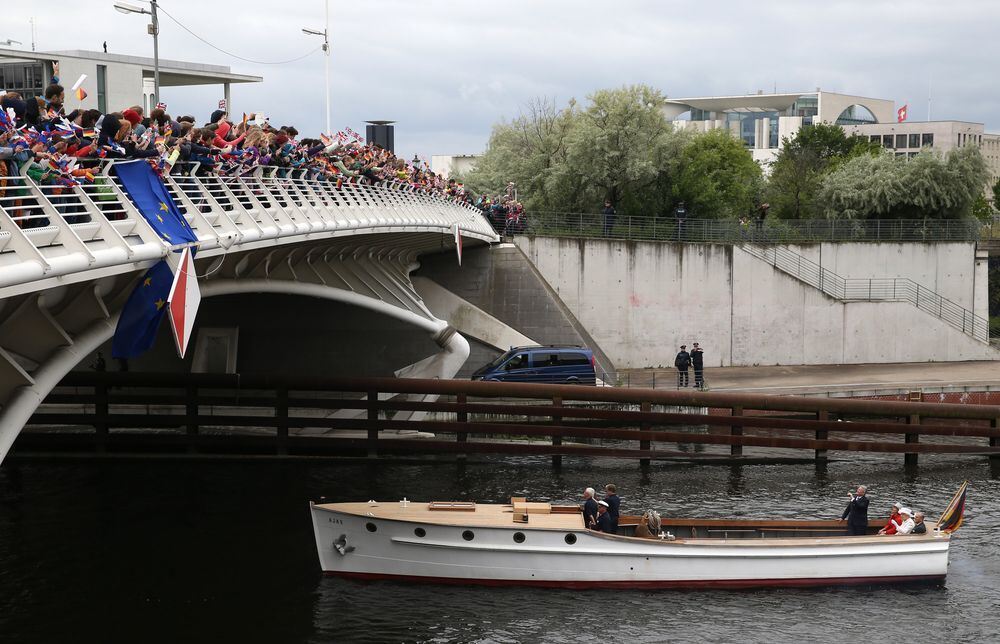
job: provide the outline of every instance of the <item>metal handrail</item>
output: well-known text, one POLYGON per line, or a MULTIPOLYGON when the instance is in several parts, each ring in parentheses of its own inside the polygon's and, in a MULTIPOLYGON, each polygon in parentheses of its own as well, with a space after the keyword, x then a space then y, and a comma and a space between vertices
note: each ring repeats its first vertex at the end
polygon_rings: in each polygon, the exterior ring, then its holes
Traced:
MULTIPOLYGON (((945 220, 934 219, 838 220, 823 219, 783 220, 775 219, 757 220, 708 219, 694 218, 679 220, 672 216, 616 215, 608 226, 602 213, 575 213, 533 210, 524 212, 525 234, 565 237, 605 238, 638 241, 667 241, 693 243, 733 243, 754 242, 777 243, 805 243, 831 241, 879 242, 910 241, 970 242, 994 235, 1000 237, 1000 224, 985 225, 974 219, 945 220)), ((504 222, 494 222, 494 226, 502 226, 504 222)))
POLYGON ((909 278, 845 278, 789 249, 773 244, 745 243, 740 246, 745 251, 836 299, 844 301, 886 301, 907 302, 943 321, 981 342, 989 342, 991 335, 990 322, 958 304, 909 278))

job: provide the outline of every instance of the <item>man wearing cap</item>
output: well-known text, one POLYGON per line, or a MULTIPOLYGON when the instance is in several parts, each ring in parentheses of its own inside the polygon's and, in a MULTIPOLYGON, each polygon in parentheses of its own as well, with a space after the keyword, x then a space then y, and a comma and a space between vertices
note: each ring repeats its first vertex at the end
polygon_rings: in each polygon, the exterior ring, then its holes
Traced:
POLYGON ((686 345, 681 345, 680 350, 675 359, 675 366, 678 371, 678 388, 687 387, 689 382, 688 373, 691 361, 691 357, 686 349, 686 345))
POLYGON ((607 502, 602 500, 598 502, 598 514, 596 522, 595 530, 606 533, 613 534, 617 531, 608 511, 609 505, 607 502))
POLYGON ((911 533, 915 527, 915 523, 912 518, 912 511, 908 508, 904 507, 899 509, 899 513, 902 519, 902 522, 892 522, 896 529, 895 535, 906 535, 911 533))
POLYGON ((889 520, 885 526, 879 531, 878 535, 892 535, 896 533, 895 523, 901 522, 902 520, 899 514, 899 510, 902 506, 900 502, 895 502, 892 507, 889 520))
POLYGON ((848 528, 847 535, 862 536, 867 534, 868 518, 867 514, 869 502, 866 492, 866 486, 858 486, 856 493, 849 493, 850 502, 842 515, 842 520, 846 519, 848 528))
POLYGON ((703 351, 698 342, 694 342, 690 355, 692 365, 694 373, 694 386, 700 389, 704 389, 703 364, 703 351))
POLYGON ((598 512, 598 504, 594 497, 596 491, 591 487, 587 487, 583 494, 584 497, 583 512, 584 523, 586 528, 592 528, 596 525, 596 521, 598 512))

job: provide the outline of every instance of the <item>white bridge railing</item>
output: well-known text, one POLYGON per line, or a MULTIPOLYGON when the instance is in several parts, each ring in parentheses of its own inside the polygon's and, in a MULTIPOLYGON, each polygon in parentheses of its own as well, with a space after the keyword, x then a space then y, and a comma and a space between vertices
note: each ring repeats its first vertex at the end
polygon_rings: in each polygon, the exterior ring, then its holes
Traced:
MULTIPOLYGON (((196 233, 200 243, 200 258, 232 250, 354 234, 404 232, 452 233, 457 224, 463 236, 496 242, 496 234, 477 208, 397 184, 376 185, 344 182, 304 171, 261 166, 248 175, 232 177, 200 172, 197 163, 178 167, 164 181, 179 208, 196 233)), ((121 267, 165 256, 170 250, 136 209, 114 172, 114 162, 104 162, 93 169, 94 181, 71 187, 38 181, 27 175, 0 177, 0 298, 46 287, 40 281, 84 272, 121 267)))

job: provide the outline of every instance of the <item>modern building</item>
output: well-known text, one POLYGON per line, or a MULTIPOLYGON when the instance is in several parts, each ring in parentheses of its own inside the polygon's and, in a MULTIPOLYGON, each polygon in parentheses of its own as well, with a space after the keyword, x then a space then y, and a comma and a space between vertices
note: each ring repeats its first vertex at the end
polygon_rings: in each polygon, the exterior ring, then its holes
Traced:
POLYGON ((464 174, 474 169, 481 155, 466 155, 432 155, 431 160, 431 171, 448 179, 451 174, 464 174))
POLYGON ((899 156, 913 157, 925 146, 944 153, 953 149, 970 145, 980 146, 992 177, 986 189, 988 198, 992 199, 991 187, 1000 177, 1000 134, 986 134, 984 124, 961 121, 905 121, 899 124, 894 101, 822 91, 818 89, 814 92, 779 94, 756 94, 731 96, 666 99, 662 107, 664 114, 678 128, 702 132, 724 128, 742 140, 753 156, 766 169, 776 157, 783 139, 793 137, 802 126, 817 123, 837 124, 843 127, 846 133, 865 136, 892 150, 899 156))
POLYGON ((846 133, 864 136, 888 149, 893 150, 896 156, 913 157, 924 147, 930 147, 945 154, 952 149, 973 145, 979 146, 989 169, 991 178, 987 187, 987 196, 992 200, 992 186, 1000 177, 1000 134, 993 134, 985 132, 984 124, 960 121, 907 121, 900 123, 894 122, 844 126, 846 133))
POLYGON ((776 157, 783 138, 794 136, 803 125, 818 123, 853 125, 894 122, 896 118, 894 101, 820 91, 813 92, 778 94, 756 94, 731 96, 665 99, 662 109, 666 117, 674 123, 675 127, 703 132, 718 129, 726 129, 736 137, 742 139, 756 161, 766 166, 776 157))
MULTIPOLYGON (((66 89, 66 108, 95 108, 105 112, 133 105, 142 105, 147 112, 156 105, 149 105, 154 92, 154 62, 153 58, 81 50, 42 52, 0 48, 0 90, 16 91, 27 97, 41 95, 52 78, 53 62, 58 62, 60 80, 66 89), (68 90, 82 74, 88 75, 83 86, 87 96, 79 102, 68 90)), ((262 77, 232 73, 227 66, 160 59, 158 63, 161 88, 200 85, 221 85, 220 98, 224 98, 228 107, 232 109, 230 90, 232 84, 262 82, 262 77)))

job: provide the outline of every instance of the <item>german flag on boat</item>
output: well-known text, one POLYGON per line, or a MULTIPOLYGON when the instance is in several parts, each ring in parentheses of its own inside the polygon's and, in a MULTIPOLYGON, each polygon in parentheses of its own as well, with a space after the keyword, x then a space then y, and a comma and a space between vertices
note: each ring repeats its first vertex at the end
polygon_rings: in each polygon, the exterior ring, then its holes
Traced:
POLYGON ((952 533, 958 530, 963 522, 968 481, 965 481, 958 490, 941 516, 938 521, 938 530, 944 533, 952 533))

